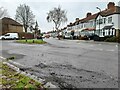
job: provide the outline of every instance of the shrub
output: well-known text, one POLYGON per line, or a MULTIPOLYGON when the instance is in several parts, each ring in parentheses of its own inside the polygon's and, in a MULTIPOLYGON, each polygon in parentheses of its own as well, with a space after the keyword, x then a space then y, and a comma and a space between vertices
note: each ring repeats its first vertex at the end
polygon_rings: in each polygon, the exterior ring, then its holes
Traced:
POLYGON ((109 38, 108 38, 104 41, 109 42, 118 42, 118 38, 116 37, 111 37, 109 38))

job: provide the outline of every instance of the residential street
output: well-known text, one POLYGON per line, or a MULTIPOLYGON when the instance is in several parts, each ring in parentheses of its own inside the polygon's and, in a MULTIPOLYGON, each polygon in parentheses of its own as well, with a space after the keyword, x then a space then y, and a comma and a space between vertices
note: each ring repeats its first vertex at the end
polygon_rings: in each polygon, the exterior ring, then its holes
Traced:
POLYGON ((89 41, 69 40, 58 40, 54 38, 45 39, 45 41, 49 43, 41 45, 37 44, 25 44, 15 43, 14 41, 10 41, 4 40, 5 41, 0 41, 0 43, 2 46, 2 56, 6 58, 13 56, 16 57, 14 61, 19 63, 25 66, 24 71, 28 72, 46 80, 46 82, 50 81, 51 82, 57 86, 61 88, 74 88, 72 87, 79 88, 117 88, 118 86, 117 82, 118 74, 118 47, 117 43, 106 43, 89 41))

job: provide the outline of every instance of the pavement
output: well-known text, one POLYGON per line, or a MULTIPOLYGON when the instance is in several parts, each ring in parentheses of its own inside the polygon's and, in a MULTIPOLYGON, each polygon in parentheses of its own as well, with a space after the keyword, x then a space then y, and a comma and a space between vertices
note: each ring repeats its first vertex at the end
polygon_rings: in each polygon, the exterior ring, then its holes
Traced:
POLYGON ((16 43, 13 41, 0 41, 1 45, 2 45, 2 49, 0 50, 3 57, 7 58, 13 56, 15 56, 15 62, 19 63, 27 67, 23 69, 26 71, 41 78, 46 80, 46 82, 50 82, 61 88, 88 88, 117 88, 118 86, 118 44, 116 43, 105 43, 89 41, 69 40, 58 40, 54 38, 50 38, 48 39, 43 39, 48 43, 43 45, 35 44, 24 44, 16 43))

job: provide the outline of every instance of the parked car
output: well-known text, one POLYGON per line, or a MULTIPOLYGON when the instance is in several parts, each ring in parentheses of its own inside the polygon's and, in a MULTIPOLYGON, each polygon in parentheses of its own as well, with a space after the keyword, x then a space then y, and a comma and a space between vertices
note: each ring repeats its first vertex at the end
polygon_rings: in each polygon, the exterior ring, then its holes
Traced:
POLYGON ((70 33, 66 33, 64 37, 64 39, 71 39, 72 35, 70 33))
POLYGON ((99 41, 99 36, 93 33, 89 34, 87 34, 86 37, 90 40, 94 40, 99 41))
POLYGON ((50 37, 49 33, 48 35, 45 35, 45 38, 49 38, 50 37))
POLYGON ((0 39, 4 40, 7 39, 7 40, 10 39, 8 40, 13 39, 19 39, 18 33, 7 33, 7 34, 0 36, 0 39))

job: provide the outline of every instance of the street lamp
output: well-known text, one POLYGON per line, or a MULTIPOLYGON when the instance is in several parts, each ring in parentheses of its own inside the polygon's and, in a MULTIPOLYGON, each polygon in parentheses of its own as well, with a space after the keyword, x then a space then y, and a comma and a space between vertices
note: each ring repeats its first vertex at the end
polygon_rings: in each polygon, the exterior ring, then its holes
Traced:
MULTIPOLYGON (((100 36, 100 16, 99 19, 99 33, 98 33, 100 36)), ((101 11, 101 9, 99 7, 97 7, 95 8, 99 10, 99 15, 101 11)))
POLYGON ((100 13, 101 11, 102 10, 98 7, 95 8, 99 9, 100 13))

